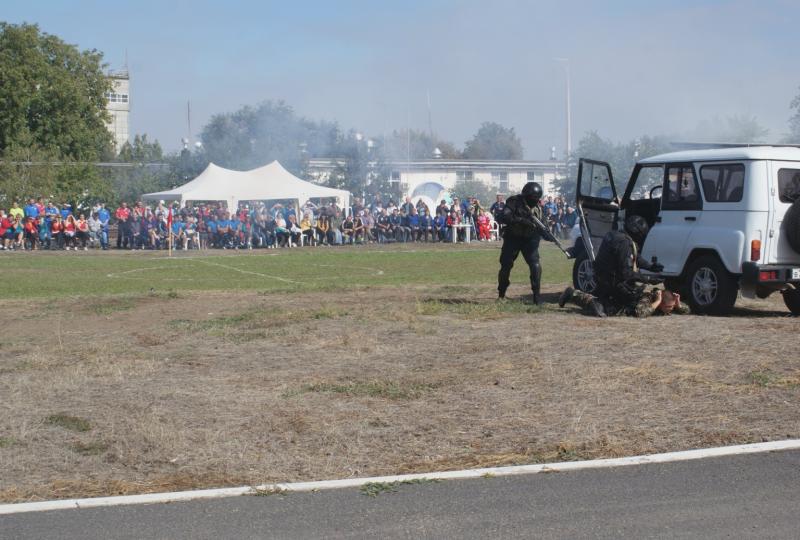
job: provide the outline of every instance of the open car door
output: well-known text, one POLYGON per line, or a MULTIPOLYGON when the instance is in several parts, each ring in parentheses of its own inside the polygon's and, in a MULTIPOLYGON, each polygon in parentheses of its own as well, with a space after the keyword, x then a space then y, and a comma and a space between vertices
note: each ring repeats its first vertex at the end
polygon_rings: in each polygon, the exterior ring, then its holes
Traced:
POLYGON ((605 235, 614 228, 619 210, 619 203, 610 164, 603 162, 582 158, 579 161, 576 195, 577 206, 580 212, 581 226, 581 236, 589 259, 592 263, 602 240, 605 235))

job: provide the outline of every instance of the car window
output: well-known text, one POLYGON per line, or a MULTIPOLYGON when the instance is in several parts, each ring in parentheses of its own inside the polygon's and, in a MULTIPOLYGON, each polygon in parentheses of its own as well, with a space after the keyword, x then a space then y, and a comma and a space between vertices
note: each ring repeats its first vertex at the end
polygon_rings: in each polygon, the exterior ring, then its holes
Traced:
POLYGON ((744 165, 740 164, 722 164, 718 165, 707 165, 700 168, 701 181, 706 202, 738 202, 742 200, 744 183, 745 171, 744 165))
POLYGON ((614 197, 614 193, 608 168, 604 165, 588 162, 583 163, 581 183, 581 195, 608 200, 610 200, 614 197))
POLYGON ((688 165, 675 165, 668 167, 667 172, 666 192, 663 197, 662 209, 667 210, 688 210, 699 209, 703 206, 699 195, 697 183, 693 167, 688 165))
POLYGON ((630 197, 631 200, 640 200, 647 199, 652 198, 662 198, 662 189, 653 189, 663 187, 664 175, 664 165, 653 165, 651 166, 644 166, 639 169, 630 197))
POLYGON ((800 199, 800 169, 780 169, 778 173, 779 197, 781 202, 790 203, 800 199))

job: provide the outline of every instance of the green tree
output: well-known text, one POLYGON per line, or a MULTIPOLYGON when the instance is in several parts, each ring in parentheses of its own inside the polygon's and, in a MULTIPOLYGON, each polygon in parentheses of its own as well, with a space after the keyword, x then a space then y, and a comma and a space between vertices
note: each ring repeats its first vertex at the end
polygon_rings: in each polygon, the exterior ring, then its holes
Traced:
POLYGON ((102 54, 96 50, 82 51, 54 36, 41 32, 37 25, 0 23, 0 133, 0 153, 16 143, 31 141, 47 154, 58 160, 95 161, 110 157, 112 149, 112 138, 105 124, 108 118, 105 108, 107 101, 106 95, 111 89, 111 83, 103 73, 102 54))
POLYGON ((398 161, 431 159, 435 157, 434 152, 438 148, 441 153, 441 159, 461 159, 461 152, 451 143, 423 131, 402 129, 393 131, 388 137, 376 139, 379 145, 378 151, 385 161, 398 161))
POLYGON ((107 174, 110 178, 114 196, 113 204, 123 201, 132 202, 138 199, 145 193, 164 190, 173 187, 175 180, 182 175, 180 170, 172 170, 179 168, 181 164, 180 159, 176 157, 171 160, 166 160, 161 147, 158 141, 150 142, 146 134, 142 135, 137 134, 134 138, 133 143, 127 142, 121 148, 117 158, 119 165, 108 169, 107 174))
POLYGON ((794 111, 793 115, 790 117, 789 121, 790 133, 786 140, 787 143, 794 144, 800 144, 800 90, 797 95, 793 99, 790 104, 790 110, 794 111))
POLYGON ((477 198, 483 207, 487 209, 495 200, 497 193, 496 189, 479 180, 458 180, 455 184, 451 191, 452 196, 460 198, 462 200, 466 200, 471 197, 477 198))
POLYGON ((102 70, 102 54, 96 51, 80 51, 57 37, 41 32, 36 25, 14 25, 0 22, 0 159, 0 200, 21 199, 41 196, 80 206, 111 195, 110 186, 92 163, 112 157, 112 138, 106 126, 106 94, 112 87, 102 70))
POLYGON ((496 160, 519 160, 523 158, 523 149, 520 139, 516 134, 514 128, 507 128, 495 122, 483 122, 476 134, 465 145, 463 157, 467 159, 496 160))
POLYGON ((700 142, 737 143, 755 143, 764 142, 770 131, 763 127, 754 116, 742 115, 734 115, 723 118, 716 116, 709 120, 701 121, 693 131, 689 133, 690 140, 700 142))

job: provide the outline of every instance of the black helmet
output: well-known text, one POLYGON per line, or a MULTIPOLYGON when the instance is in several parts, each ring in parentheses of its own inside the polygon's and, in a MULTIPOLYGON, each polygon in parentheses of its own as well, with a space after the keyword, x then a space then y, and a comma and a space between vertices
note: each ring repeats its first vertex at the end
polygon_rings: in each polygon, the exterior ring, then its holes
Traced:
POLYGON ((646 237, 649 231, 649 226, 644 218, 638 215, 631 215, 626 218, 624 228, 627 233, 637 244, 641 244, 646 237))
POLYGON ((529 206, 537 205, 543 194, 542 186, 536 182, 527 182, 523 188, 522 194, 526 202, 529 206))

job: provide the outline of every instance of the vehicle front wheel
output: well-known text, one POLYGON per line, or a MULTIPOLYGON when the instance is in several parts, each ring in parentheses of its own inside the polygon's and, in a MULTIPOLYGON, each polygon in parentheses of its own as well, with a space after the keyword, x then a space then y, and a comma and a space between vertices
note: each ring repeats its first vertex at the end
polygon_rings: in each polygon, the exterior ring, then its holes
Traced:
POLYGON ((575 288, 590 294, 593 294, 596 288, 596 284, 594 276, 593 265, 587 254, 582 250, 574 261, 573 270, 573 285, 575 288))
POLYGON ((686 279, 684 283, 684 297, 694 313, 719 315, 727 312, 734 306, 738 292, 738 284, 736 280, 725 268, 717 257, 708 255, 700 257, 691 263, 685 275, 686 279))
POLYGON ((782 290, 782 294, 785 304, 792 314, 796 316, 800 316, 800 289, 790 288, 783 291, 782 290))

